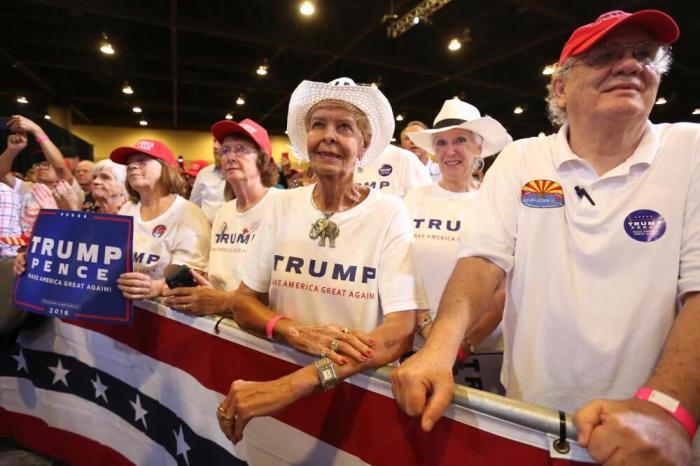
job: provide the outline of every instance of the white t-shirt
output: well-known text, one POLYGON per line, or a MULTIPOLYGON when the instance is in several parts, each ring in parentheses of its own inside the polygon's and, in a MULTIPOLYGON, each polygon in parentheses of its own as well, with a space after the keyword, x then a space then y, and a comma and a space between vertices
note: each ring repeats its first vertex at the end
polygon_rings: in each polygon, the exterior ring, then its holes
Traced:
POLYGON ((247 211, 242 213, 238 212, 235 199, 226 203, 218 211, 212 226, 211 247, 209 254, 209 280, 216 289, 227 291, 238 289, 240 281, 240 267, 246 252, 253 243, 261 226, 271 221, 272 217, 271 208, 273 198, 281 191, 271 187, 260 201, 247 211))
POLYGON ((369 165, 357 168, 354 175, 354 181, 386 193, 398 195, 403 197, 409 189, 430 185, 432 181, 427 167, 411 152, 393 145, 388 145, 369 165))
POLYGON ((134 217, 133 250, 133 265, 134 271, 146 274, 155 279, 163 278, 165 267, 169 264, 184 264, 198 270, 206 270, 209 252, 210 236, 210 226, 200 208, 176 194, 176 200, 163 214, 149 221, 142 221, 140 211, 141 203, 126 202, 119 211, 120 215, 128 215, 134 217))
MULTIPOLYGON (((405 198, 413 223, 417 266, 428 297, 430 314, 435 318, 443 292, 457 262, 462 232, 467 223, 476 219, 470 210, 479 191, 473 191, 456 193, 446 190, 437 183, 427 187, 417 188, 409 191, 405 198)), ((502 339, 499 327, 479 345, 479 352, 487 352, 502 351, 502 339)))
POLYGON ((196 178, 190 196, 190 201, 201 208, 209 222, 212 223, 218 210, 224 203, 224 192, 226 184, 226 179, 221 169, 217 169, 213 163, 201 169, 196 178))
POLYGON ((324 238, 325 247, 320 245, 321 238, 310 239, 312 226, 324 215, 312 205, 312 194, 315 185, 281 192, 273 199, 272 216, 275 221, 263 226, 245 258, 241 279, 248 287, 259 292, 269 292, 270 308, 306 324, 324 324, 339 323, 362 332, 369 332, 380 324, 383 316, 391 312, 428 308, 422 285, 416 277, 413 234, 407 208, 400 199, 372 190, 363 202, 349 210, 334 214, 329 218, 338 228, 339 233, 335 239, 335 247, 330 247, 330 238, 324 238))
POLYGON ((521 140, 506 147, 488 172, 474 204, 474 214, 480 221, 468 223, 459 256, 480 256, 489 259, 508 272, 506 308, 503 322, 504 356, 502 379, 509 396, 556 409, 573 411, 594 398, 628 399, 647 380, 657 363, 675 317, 678 298, 700 287, 700 126, 686 123, 654 125, 650 123, 635 152, 622 164, 599 177, 589 164, 572 152, 568 144, 566 126, 555 135, 521 140), (576 195, 576 186, 585 189, 596 205, 576 195))

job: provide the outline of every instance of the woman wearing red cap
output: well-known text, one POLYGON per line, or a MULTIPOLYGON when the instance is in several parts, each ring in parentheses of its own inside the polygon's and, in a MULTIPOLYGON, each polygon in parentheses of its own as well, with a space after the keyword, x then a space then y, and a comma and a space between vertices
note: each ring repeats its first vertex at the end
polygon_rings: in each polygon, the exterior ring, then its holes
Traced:
POLYGON ((182 197, 185 191, 185 183, 178 171, 176 160, 171 150, 164 143, 154 140, 140 140, 133 146, 119 147, 110 153, 110 160, 127 166, 127 190, 131 199, 120 209, 120 214, 134 216, 134 272, 123 273, 118 280, 119 288, 127 299, 150 299, 160 295, 164 284, 164 269, 169 264, 184 264, 195 270, 206 270, 208 257, 210 228, 208 222, 199 208, 182 197))
POLYGON ((239 123, 228 120, 219 121, 212 126, 211 131, 216 141, 221 144, 220 159, 221 168, 235 196, 233 200, 226 203, 219 209, 213 222, 207 282, 201 275, 195 274, 197 281, 204 286, 192 288, 182 287, 172 290, 164 290, 165 304, 177 310, 200 315, 223 313, 240 283, 240 265, 247 251, 255 241, 257 231, 271 220, 271 202, 280 191, 271 187, 277 183, 278 173, 275 165, 271 158, 271 144, 266 130, 253 120, 245 119, 239 123))

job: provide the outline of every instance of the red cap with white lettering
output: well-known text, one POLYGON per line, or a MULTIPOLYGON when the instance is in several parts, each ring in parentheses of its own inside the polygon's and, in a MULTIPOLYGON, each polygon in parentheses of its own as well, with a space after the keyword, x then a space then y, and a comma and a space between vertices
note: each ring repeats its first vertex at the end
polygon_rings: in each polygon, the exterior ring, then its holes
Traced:
POLYGON ((272 149, 267 130, 256 122, 250 119, 244 119, 238 123, 228 120, 222 120, 214 124, 211 128, 211 133, 219 143, 222 143, 224 138, 229 135, 234 133, 243 134, 251 138, 260 148, 264 150, 270 158, 272 155, 272 149))
POLYGON ((631 13, 618 10, 608 12, 601 15, 593 22, 580 27, 575 30, 564 46, 558 62, 560 67, 569 57, 581 54, 597 43, 616 28, 624 24, 636 24, 648 30, 660 43, 671 44, 679 38, 679 27, 672 17, 662 11, 649 9, 631 13))
POLYGON ((110 154, 110 158, 113 162, 127 166, 127 160, 130 155, 140 153, 145 154, 164 161, 167 164, 177 168, 178 164, 173 153, 169 147, 160 141, 147 139, 142 139, 132 146, 125 146, 114 149, 110 154))

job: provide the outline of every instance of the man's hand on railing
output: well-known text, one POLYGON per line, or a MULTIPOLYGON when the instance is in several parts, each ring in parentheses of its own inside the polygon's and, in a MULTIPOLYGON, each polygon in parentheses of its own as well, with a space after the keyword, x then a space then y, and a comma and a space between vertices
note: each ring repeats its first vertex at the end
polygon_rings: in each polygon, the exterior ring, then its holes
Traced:
POLYGON ((391 375, 393 394, 400 407, 410 416, 417 416, 422 414, 421 425, 424 431, 430 431, 440 418, 452 399, 454 392, 454 381, 452 371, 453 359, 449 358, 433 359, 434 352, 428 352, 420 350, 397 368, 391 375))
POLYGON ((578 440, 581 446, 588 448, 591 457, 597 462, 605 466, 632 465, 640 466, 664 465, 685 466, 691 463, 691 441, 688 434, 675 419, 661 408, 648 401, 633 399, 623 401, 597 400, 590 402, 576 413, 574 419, 579 435, 578 440))

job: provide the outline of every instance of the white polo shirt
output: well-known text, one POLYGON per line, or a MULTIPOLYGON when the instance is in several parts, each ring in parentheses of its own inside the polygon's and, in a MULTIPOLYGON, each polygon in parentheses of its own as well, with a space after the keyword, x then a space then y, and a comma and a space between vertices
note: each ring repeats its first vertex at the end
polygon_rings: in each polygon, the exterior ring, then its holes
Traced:
POLYGON ((556 409, 573 411, 594 398, 628 399, 646 381, 656 364, 674 320, 678 298, 688 292, 700 290, 700 126, 688 123, 653 125, 649 123, 638 148, 625 162, 599 178, 589 164, 572 153, 567 141, 567 126, 552 136, 520 140, 506 147, 488 172, 473 211, 479 222, 469 222, 459 256, 484 256, 508 272, 507 296, 503 326, 505 350, 502 380, 509 396, 556 409), (596 205, 576 195, 575 186, 585 189, 596 205))
POLYGON ((208 275, 209 280, 215 288, 225 291, 236 290, 240 283, 240 267, 247 251, 253 243, 261 226, 272 221, 271 200, 281 191, 271 187, 257 204, 245 212, 238 211, 235 199, 224 204, 217 213, 212 228, 208 275))
POLYGON ((398 195, 402 197, 412 188, 432 185, 432 180, 427 167, 411 152, 393 145, 388 145, 369 165, 357 168, 354 175, 354 181, 386 193, 398 195))
POLYGON ((196 178, 190 196, 190 201, 202 209, 210 224, 212 223, 218 210, 224 203, 224 192, 226 184, 226 179, 221 169, 217 169, 214 163, 201 169, 196 178))
POLYGON ((241 272, 241 281, 253 290, 269 294, 270 308, 306 324, 322 325, 336 323, 367 333, 379 325, 385 315, 392 312, 427 308, 424 291, 416 276, 413 235, 407 208, 400 199, 371 189, 365 201, 348 210, 334 214, 329 218, 337 227, 339 233, 335 239, 335 247, 330 247, 330 239, 310 238, 312 225, 324 215, 312 205, 312 194, 315 184, 281 192, 273 199, 272 210, 273 221, 261 227, 246 255, 241 272))

